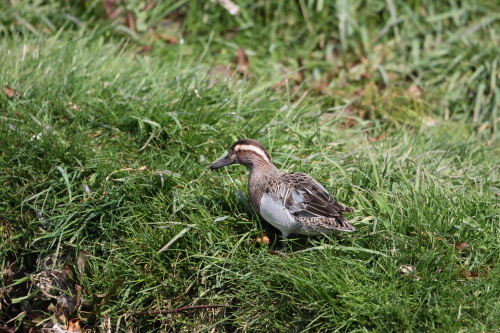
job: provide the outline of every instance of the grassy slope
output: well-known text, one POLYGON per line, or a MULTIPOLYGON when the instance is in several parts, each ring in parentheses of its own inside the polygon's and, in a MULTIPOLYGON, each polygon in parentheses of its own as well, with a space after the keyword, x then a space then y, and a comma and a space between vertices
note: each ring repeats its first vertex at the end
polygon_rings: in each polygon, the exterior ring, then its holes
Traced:
MULTIPOLYGON (((398 3, 398 12, 405 22, 378 40, 374 40, 390 16, 384 2, 369 1, 363 6, 317 8, 280 1, 245 6, 240 17, 234 19, 213 3, 201 9, 194 0, 183 26, 185 44, 167 45, 157 40, 150 55, 134 55, 135 44, 146 41, 148 34, 123 46, 124 36, 102 23, 76 28, 61 22, 62 31, 36 36, 21 26, 4 26, 1 48, 1 82, 20 91, 19 99, 0 95, 1 189, 1 245, 2 269, 17 272, 14 276, 3 275, 2 282, 14 297, 30 296, 2 309, 6 319, 36 303, 36 293, 23 278, 27 273, 38 272, 50 256, 54 270, 73 262, 86 249, 94 276, 78 275, 84 298, 107 291, 116 279, 124 279, 123 290, 99 311, 99 320, 110 316, 112 325, 133 330, 193 331, 232 330, 280 331, 490 331, 500 326, 499 241, 499 174, 497 57, 492 50, 499 45, 491 21, 482 28, 483 37, 451 38, 492 17, 487 3, 463 2, 463 9, 435 8, 429 3, 407 6, 398 3), (339 200, 357 210, 351 216, 359 232, 335 238, 317 237, 308 247, 314 250, 275 257, 251 241, 263 228, 235 191, 245 191, 246 170, 237 166, 214 172, 206 168, 240 137, 258 138, 267 146, 280 169, 308 172, 323 183, 339 200), (251 51, 249 76, 236 75, 208 89, 212 65, 230 63, 238 44, 251 51), (187 305, 226 303, 236 307, 194 311, 162 317, 119 317, 127 311, 170 309, 187 305), (352 34, 343 28, 330 30, 335 13, 351 14, 352 34), (296 70, 304 62, 304 79, 289 79, 288 86, 279 84, 284 71, 296 70), (245 28, 232 39, 220 32, 236 24, 245 28), (425 93, 421 96, 409 93, 408 88, 415 81, 425 93), (401 275, 400 265, 414 265, 414 275, 401 275), (157 252, 176 236, 180 236, 164 253, 157 252), (453 245, 465 242, 469 245, 460 252, 453 245), (328 55, 332 46, 337 50, 332 60, 328 55), (147 149, 139 150, 153 133, 147 149), (272 15, 277 8, 288 14, 272 15), (437 125, 428 128, 428 118, 437 125)), ((45 14, 57 24, 62 19, 48 9, 45 14)))

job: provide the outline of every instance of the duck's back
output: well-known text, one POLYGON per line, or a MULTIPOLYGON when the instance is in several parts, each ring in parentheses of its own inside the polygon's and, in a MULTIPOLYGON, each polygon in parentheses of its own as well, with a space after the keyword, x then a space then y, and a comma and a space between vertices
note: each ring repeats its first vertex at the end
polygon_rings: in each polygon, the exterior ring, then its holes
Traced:
POLYGON ((310 176, 303 173, 297 172, 295 173, 285 173, 278 177, 272 178, 268 180, 263 189, 263 193, 260 202, 260 214, 267 221, 279 229, 285 234, 294 233, 310 235, 316 235, 324 233, 330 233, 338 231, 355 231, 355 229, 341 213, 354 211, 350 208, 342 205, 335 201, 322 185, 310 176))

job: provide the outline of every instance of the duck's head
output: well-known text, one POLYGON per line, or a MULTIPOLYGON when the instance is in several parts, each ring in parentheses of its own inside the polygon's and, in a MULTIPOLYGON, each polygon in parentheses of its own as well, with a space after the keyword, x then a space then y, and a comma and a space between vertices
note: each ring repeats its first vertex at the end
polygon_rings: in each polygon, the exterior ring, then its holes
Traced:
POLYGON ((254 165, 261 165, 272 164, 271 159, 266 149, 259 141, 251 139, 240 139, 232 145, 227 155, 210 166, 210 169, 217 169, 232 164, 241 164, 253 169, 254 165))

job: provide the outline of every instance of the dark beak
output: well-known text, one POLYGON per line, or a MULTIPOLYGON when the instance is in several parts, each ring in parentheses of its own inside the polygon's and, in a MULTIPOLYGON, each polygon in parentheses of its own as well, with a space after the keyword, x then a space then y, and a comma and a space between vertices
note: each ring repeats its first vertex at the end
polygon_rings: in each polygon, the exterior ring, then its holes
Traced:
POLYGON ((229 165, 234 164, 235 162, 231 157, 230 159, 229 153, 227 156, 210 165, 210 169, 216 169, 229 165))

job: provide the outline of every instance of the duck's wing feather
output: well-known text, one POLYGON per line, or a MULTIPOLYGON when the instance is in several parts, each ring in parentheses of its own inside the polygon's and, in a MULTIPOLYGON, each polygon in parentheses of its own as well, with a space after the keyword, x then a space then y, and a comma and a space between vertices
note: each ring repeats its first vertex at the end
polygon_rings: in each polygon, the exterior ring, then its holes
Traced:
POLYGON ((299 217, 320 218, 318 217, 335 218, 341 216, 345 212, 353 212, 354 210, 348 207, 342 205, 335 201, 322 185, 310 176, 304 173, 297 172, 295 173, 287 173, 277 178, 270 179, 266 187, 265 192, 273 197, 277 200, 283 202, 286 208, 295 216, 299 217))

